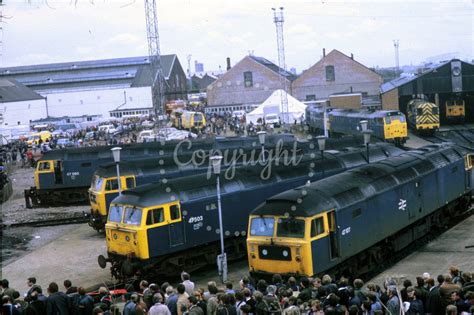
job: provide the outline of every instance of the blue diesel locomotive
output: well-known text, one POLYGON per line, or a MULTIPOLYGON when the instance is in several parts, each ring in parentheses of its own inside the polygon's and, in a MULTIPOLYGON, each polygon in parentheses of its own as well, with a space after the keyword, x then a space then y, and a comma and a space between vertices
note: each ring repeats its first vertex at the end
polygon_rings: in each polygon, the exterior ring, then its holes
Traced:
POLYGON ((357 276, 368 272, 431 231, 444 227, 451 219, 463 214, 470 206, 473 181, 472 153, 454 145, 438 145, 407 153, 355 169, 273 196, 252 212, 249 220, 247 244, 250 273, 257 277, 264 277, 276 273, 285 275, 312 276, 326 273, 357 276))

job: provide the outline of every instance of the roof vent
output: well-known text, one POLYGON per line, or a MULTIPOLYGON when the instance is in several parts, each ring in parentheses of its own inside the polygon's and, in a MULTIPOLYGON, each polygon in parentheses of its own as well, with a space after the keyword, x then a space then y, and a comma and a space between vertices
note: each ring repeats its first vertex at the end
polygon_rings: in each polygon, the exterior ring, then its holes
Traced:
POLYGON ((48 82, 52 82, 53 80, 51 78, 47 78, 46 82, 47 81, 48 82))
POLYGON ((76 69, 77 67, 77 65, 73 64, 71 67, 71 69, 76 69))

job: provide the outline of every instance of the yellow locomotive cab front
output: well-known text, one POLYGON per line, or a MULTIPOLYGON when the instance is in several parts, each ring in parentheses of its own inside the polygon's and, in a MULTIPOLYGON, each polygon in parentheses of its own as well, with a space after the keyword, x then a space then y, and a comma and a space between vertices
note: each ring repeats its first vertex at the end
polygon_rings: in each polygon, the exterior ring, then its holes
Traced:
POLYGON ((106 234, 107 252, 113 254, 127 257, 131 256, 141 259, 145 259, 149 258, 148 247, 148 241, 146 235, 146 231, 142 227, 143 209, 125 205, 111 205, 108 220, 106 226, 106 234))
POLYGON ((309 225, 308 221, 303 218, 293 218, 266 216, 251 216, 249 222, 249 227, 247 241, 249 268, 250 272, 269 275, 275 273, 297 275, 313 275, 313 270, 311 256, 311 247, 307 237, 309 225))
POLYGON ((40 177, 43 173, 44 174, 54 173, 54 160, 42 160, 37 163, 37 166, 34 175, 34 181, 36 189, 40 189, 40 177))
POLYGON ((408 134, 407 127, 407 123, 404 115, 399 115, 397 116, 392 116, 384 117, 384 138, 388 140, 403 139, 407 138, 408 134))

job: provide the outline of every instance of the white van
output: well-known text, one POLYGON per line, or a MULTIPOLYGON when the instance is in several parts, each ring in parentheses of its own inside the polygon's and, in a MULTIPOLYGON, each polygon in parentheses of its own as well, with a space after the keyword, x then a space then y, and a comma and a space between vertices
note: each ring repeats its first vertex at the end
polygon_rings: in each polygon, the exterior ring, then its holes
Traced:
POLYGON ((266 124, 270 124, 274 126, 275 127, 279 127, 280 123, 279 117, 278 114, 268 114, 266 115, 265 116, 265 122, 266 124))
POLYGON ((155 141, 157 136, 153 130, 144 130, 140 132, 138 138, 137 137, 137 142, 142 143, 142 142, 146 142, 155 141))
POLYGON ((115 125, 102 125, 98 127, 98 130, 106 133, 111 134, 116 132, 116 130, 114 126, 115 125))

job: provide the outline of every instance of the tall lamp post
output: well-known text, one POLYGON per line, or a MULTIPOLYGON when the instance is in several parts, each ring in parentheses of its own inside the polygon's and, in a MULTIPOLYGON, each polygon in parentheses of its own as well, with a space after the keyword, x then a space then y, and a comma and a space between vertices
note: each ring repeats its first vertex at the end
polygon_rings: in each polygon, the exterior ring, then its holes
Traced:
POLYGON ((322 174, 322 178, 326 177, 325 176, 324 158, 324 154, 326 138, 325 136, 318 136, 317 139, 319 149, 321 153, 321 160, 322 174))
POLYGON ((371 135, 373 131, 367 129, 362 132, 364 137, 364 144, 366 145, 367 153, 367 161, 368 165, 370 163, 369 150, 369 145, 371 137, 371 135))
POLYGON ((119 195, 120 195, 122 190, 121 188, 120 171, 119 167, 120 159, 120 152, 122 148, 120 147, 115 147, 111 149, 116 166, 117 175, 117 179, 119 195))
POLYGON ((227 259, 226 254, 224 248, 224 235, 222 217, 221 201, 220 190, 220 177, 221 163, 223 156, 217 155, 210 158, 213 169, 213 172, 216 176, 217 197, 218 205, 219 227, 220 235, 221 251, 221 255, 218 255, 217 260, 219 275, 224 284, 227 280, 227 259))
POLYGON ((263 163, 267 162, 265 160, 265 143, 266 131, 259 131, 258 133, 257 131, 258 138, 261 145, 262 151, 262 161, 263 163))

